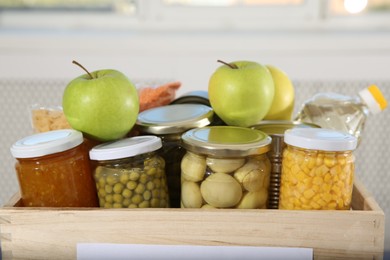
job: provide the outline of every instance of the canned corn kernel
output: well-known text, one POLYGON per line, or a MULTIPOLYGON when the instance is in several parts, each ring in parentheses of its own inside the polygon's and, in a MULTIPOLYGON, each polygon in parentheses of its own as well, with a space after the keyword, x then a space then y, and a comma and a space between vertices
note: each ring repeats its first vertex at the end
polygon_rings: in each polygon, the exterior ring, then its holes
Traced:
POLYGON ((357 138, 349 134, 328 129, 308 128, 297 128, 285 131, 285 139, 286 147, 283 153, 282 171, 280 192, 279 209, 296 209, 319 210, 323 209, 334 210, 345 210, 349 209, 351 204, 354 174, 354 158, 353 151, 356 147, 357 143, 357 138))

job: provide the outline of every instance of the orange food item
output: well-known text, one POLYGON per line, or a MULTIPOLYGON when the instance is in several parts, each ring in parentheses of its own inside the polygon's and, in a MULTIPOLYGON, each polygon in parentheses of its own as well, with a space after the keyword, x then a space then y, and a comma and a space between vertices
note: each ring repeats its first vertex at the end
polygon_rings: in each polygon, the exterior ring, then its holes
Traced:
POLYGON ((180 88, 181 84, 180 82, 170 82, 157 87, 143 87, 139 89, 140 112, 148 109, 160 106, 167 105, 172 102, 175 97, 176 91, 180 88))
POLYGON ((71 129, 71 127, 66 119, 66 118, 61 108, 45 108, 39 107, 41 108, 33 108, 32 111, 32 124, 35 132, 45 132, 53 130, 64 129, 71 129))
POLYGON ((88 156, 82 144, 67 151, 36 158, 17 159, 16 170, 20 186, 22 198, 24 206, 31 207, 98 207, 98 202, 95 184, 92 176, 88 156))

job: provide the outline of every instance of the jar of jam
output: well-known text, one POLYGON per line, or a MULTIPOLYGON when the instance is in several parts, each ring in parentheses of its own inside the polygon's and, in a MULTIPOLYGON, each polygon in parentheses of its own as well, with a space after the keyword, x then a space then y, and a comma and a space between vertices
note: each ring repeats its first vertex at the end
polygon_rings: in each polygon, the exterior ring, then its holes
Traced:
POLYGON ((138 136, 101 144, 90 150, 90 157, 95 163, 94 176, 98 193, 100 207, 109 208, 165 208, 169 207, 169 199, 165 173, 165 161, 159 154, 159 150, 162 146, 161 138, 154 136, 138 136))
POLYGON ((15 166, 20 188, 23 205, 29 207, 97 207, 98 203, 95 184, 92 176, 88 154, 84 146, 82 133, 75 130, 67 129, 63 130, 56 130, 37 134, 23 138, 12 145, 11 150, 12 155, 17 159, 15 166))
POLYGON ((181 207, 186 208, 229 208, 252 209, 261 209, 266 208, 267 203, 269 182, 271 167, 270 162, 266 154, 270 148, 271 138, 263 132, 253 129, 229 126, 210 126, 191 130, 182 135, 183 146, 187 151, 181 162, 181 207))
POLYGON ((318 128, 320 127, 314 124, 295 121, 281 120, 263 120, 258 124, 251 127, 264 132, 272 138, 271 149, 268 153, 268 155, 272 165, 270 180, 268 207, 270 209, 279 209, 279 204, 280 184, 282 165, 283 155, 283 151, 285 147, 284 138, 284 134, 286 130, 296 128, 318 128))
POLYGON ((329 129, 313 128, 294 128, 296 129, 286 130, 284 139, 286 144, 283 154, 282 171, 280 193, 279 209, 296 209, 319 210, 323 209, 338 210, 345 210, 350 209, 352 195, 354 176, 354 158, 353 151, 357 145, 357 138, 350 134, 329 129))
POLYGON ((159 107, 143 111, 139 115, 136 125, 141 134, 151 134, 156 135, 161 138, 163 145, 161 156, 162 155, 166 163, 166 173, 171 207, 178 208, 180 207, 180 195, 181 191, 180 178, 180 163, 185 151, 181 146, 181 135, 189 129, 201 127, 209 125, 213 119, 213 110, 209 106, 198 104, 177 104, 167 106, 159 107))

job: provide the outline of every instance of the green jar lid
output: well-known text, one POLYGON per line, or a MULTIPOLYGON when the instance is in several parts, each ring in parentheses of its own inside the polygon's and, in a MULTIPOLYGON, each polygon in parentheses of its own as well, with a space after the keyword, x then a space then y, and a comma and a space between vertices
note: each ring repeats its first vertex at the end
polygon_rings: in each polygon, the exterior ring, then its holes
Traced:
POLYGON ((297 121, 281 120, 265 120, 256 125, 252 126, 251 128, 259 130, 264 132, 272 136, 283 136, 286 130, 292 129, 295 128, 319 128, 321 127, 315 124, 297 121))
POLYGON ((158 107, 146 110, 140 113, 137 120, 136 125, 139 130, 144 133, 160 135, 182 133, 190 129, 194 128, 207 126, 212 122, 214 113, 211 107, 199 104, 176 104, 173 105, 158 107))
POLYGON ((225 158, 226 157, 240 157, 265 153, 270 150, 271 138, 263 132, 255 129, 231 126, 209 126, 190 130, 184 133, 181 138, 182 138, 183 147, 189 151, 196 153, 225 158))

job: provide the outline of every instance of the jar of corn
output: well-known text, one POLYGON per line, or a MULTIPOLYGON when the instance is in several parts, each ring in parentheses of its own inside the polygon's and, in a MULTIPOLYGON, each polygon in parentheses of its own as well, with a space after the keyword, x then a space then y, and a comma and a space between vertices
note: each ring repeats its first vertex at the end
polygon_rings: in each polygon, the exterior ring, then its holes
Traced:
POLYGON ((294 128, 285 132, 284 140, 286 144, 283 154, 282 170, 279 205, 279 209, 335 210, 345 210, 349 209, 351 204, 354 174, 354 163, 355 159, 353 153, 357 145, 357 138, 350 134, 329 129, 313 128, 294 128))

